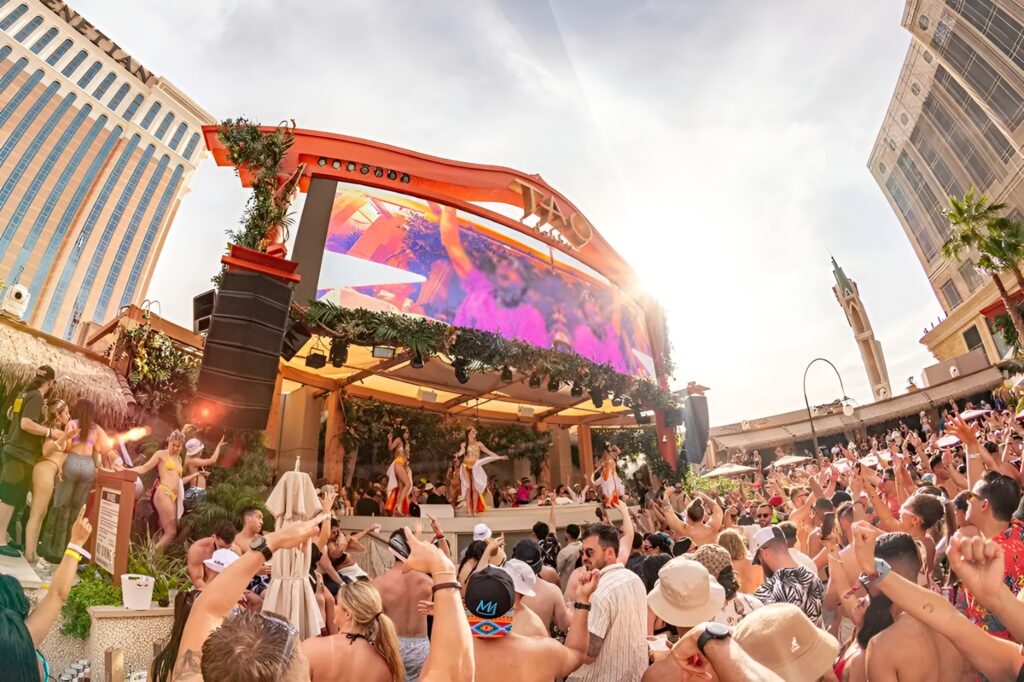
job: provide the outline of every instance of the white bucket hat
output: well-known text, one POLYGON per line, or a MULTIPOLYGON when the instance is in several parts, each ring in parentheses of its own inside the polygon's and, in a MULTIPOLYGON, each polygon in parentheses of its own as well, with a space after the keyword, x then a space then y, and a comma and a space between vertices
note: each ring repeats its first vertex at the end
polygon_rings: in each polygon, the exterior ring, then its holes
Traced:
POLYGON ((690 627, 712 619, 725 605, 725 590, 712 577, 703 565, 695 561, 678 556, 665 564, 659 571, 659 579, 647 598, 649 607, 655 615, 666 623, 679 627, 690 627))
POLYGON ((185 451, 187 456, 194 456, 203 451, 205 446, 203 444, 198 438, 192 438, 185 443, 185 451))
POLYGON ((515 592, 526 597, 532 597, 536 596, 534 589, 537 580, 537 576, 529 565, 523 561, 518 559, 511 559, 501 567, 513 580, 515 592))
POLYGON ((492 536, 492 531, 485 523, 479 523, 474 526, 473 533, 473 541, 479 541, 486 540, 492 536))

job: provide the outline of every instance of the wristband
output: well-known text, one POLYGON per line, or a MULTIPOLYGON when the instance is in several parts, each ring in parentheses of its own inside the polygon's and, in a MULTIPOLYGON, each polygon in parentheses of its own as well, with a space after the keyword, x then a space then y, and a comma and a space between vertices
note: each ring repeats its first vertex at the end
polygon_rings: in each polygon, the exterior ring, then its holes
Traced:
POLYGON ((69 543, 66 548, 72 550, 77 553, 82 557, 89 560, 92 558, 90 553, 80 546, 73 543, 69 543))
POLYGON ((70 557, 74 559, 78 562, 82 562, 82 556, 77 552, 69 548, 65 550, 64 555, 70 557))
POLYGON ((575 602, 574 601, 573 608, 577 610, 587 611, 591 611, 591 603, 575 602))
POLYGON ((437 584, 432 586, 431 590, 432 596, 438 591, 440 590, 452 588, 461 591, 462 587, 460 583, 456 581, 446 582, 437 584))

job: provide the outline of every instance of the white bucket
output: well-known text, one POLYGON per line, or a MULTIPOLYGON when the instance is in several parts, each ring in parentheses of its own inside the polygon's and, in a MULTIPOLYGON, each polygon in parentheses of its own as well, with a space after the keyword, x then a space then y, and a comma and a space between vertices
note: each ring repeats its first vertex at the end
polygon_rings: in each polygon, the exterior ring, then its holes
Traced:
POLYGON ((121 583, 123 602, 124 607, 130 610, 145 610, 151 607, 153 592, 156 580, 152 577, 138 574, 122 574, 121 583))

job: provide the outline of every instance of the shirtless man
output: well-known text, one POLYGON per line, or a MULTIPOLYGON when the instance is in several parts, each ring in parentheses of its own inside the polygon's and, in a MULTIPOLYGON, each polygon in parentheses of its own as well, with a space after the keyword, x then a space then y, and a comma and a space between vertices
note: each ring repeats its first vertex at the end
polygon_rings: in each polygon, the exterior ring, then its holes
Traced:
POLYGON ((263 513, 258 508, 250 506, 243 509, 241 513, 242 525, 242 529, 237 534, 234 542, 236 554, 242 555, 250 550, 251 542, 258 536, 262 534, 263 522, 263 513))
POLYGON ((698 497, 688 505, 686 511, 686 520, 681 520, 670 510, 666 510, 665 517, 670 529, 679 536, 691 538, 694 548, 706 544, 714 544, 721 529, 724 515, 720 506, 703 492, 698 491, 694 494, 698 497), (710 508, 711 518, 705 523, 706 511, 710 508))
POLYGON ((515 600, 512 632, 529 637, 549 637, 549 631, 543 620, 524 603, 525 597, 535 597, 535 585, 540 582, 532 568, 522 561, 517 559, 513 559, 506 562, 502 568, 512 578, 515 592, 515 600))
POLYGON ((406 573, 403 569, 404 562, 396 557, 394 566, 371 581, 380 594, 383 611, 394 623, 405 670, 405 681, 410 682, 417 682, 430 650, 430 644, 427 635, 427 617, 419 611, 418 606, 422 601, 431 600, 431 578, 423 573, 412 571, 406 573))
POLYGON ((566 677, 581 666, 585 659, 589 638, 587 606, 600 578, 598 570, 590 571, 581 576, 576 594, 576 605, 585 608, 575 608, 565 645, 549 637, 526 637, 510 631, 509 623, 501 616, 510 617, 515 601, 513 582, 507 573, 493 566, 472 575, 466 593, 466 606, 474 632, 474 657, 478 664, 476 680, 491 680, 495 678, 495 671, 500 671, 502 679, 513 679, 519 682, 549 682, 553 679, 566 677), (481 636, 491 631, 498 636, 481 636), (483 622, 488 620, 494 627, 483 622))
POLYGON ((200 590, 204 589, 208 581, 205 567, 203 562, 212 558, 215 551, 219 549, 231 549, 236 537, 235 527, 228 521, 222 521, 216 526, 213 535, 196 541, 191 544, 187 553, 187 568, 189 576, 195 589, 200 590))

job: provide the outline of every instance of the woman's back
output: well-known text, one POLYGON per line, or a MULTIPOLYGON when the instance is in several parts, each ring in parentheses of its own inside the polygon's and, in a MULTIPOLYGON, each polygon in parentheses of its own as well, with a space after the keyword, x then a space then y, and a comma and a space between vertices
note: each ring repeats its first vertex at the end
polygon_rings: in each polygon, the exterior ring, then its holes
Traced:
POLYGON ((374 646, 361 637, 351 638, 345 634, 341 633, 332 636, 306 639, 302 645, 303 652, 309 661, 311 682, 336 682, 340 680, 357 680, 369 682, 391 682, 392 676, 385 660, 374 646))

